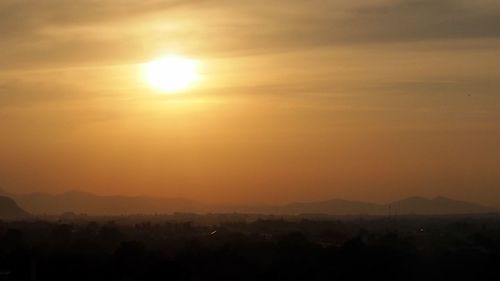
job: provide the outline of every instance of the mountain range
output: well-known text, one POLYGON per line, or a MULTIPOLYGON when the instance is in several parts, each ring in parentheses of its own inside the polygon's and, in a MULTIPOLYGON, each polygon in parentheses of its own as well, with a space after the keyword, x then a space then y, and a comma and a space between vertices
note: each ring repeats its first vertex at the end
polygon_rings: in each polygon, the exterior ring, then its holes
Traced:
POLYGON ((194 213, 206 213, 211 212, 226 213, 230 212, 247 213, 280 214, 317 214, 340 215, 399 215, 418 214, 422 215, 469 214, 491 213, 500 211, 496 208, 485 206, 479 204, 439 197, 429 199, 421 197, 410 197, 405 199, 384 204, 379 204, 338 199, 310 202, 296 202, 283 205, 271 205, 251 206, 206 204, 182 198, 168 198, 120 196, 101 196, 85 192, 73 191, 57 194, 42 193, 14 194, 0 191, 0 195, 11 197, 24 209, 33 214, 59 214, 70 212, 78 214, 83 213, 91 215, 150 214, 164 214, 177 212, 194 213))
POLYGON ((283 206, 284 213, 301 214, 312 213, 338 215, 354 215, 358 214, 375 215, 434 215, 457 214, 471 214, 490 213, 497 212, 498 209, 474 203, 450 199, 445 197, 426 198, 422 197, 410 197, 405 199, 392 202, 385 204, 378 204, 337 199, 325 201, 304 203, 293 203, 283 206))
POLYGON ((206 212, 203 204, 186 199, 168 198, 159 198, 123 196, 101 196, 90 193, 77 191, 71 191, 58 194, 40 193, 14 194, 3 192, 3 195, 8 196, 16 200, 18 204, 33 214, 60 214, 70 212, 81 214, 83 213, 91 215, 147 214, 162 213, 185 212, 206 212))

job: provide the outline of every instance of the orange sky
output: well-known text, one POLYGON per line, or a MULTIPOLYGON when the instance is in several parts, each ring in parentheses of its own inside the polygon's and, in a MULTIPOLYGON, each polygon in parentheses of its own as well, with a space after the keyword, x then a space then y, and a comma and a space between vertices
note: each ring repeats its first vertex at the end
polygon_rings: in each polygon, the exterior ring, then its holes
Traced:
POLYGON ((120 194, 183 197, 212 202, 270 203, 340 198, 373 201, 385 201, 412 195, 434 196, 441 195, 500 205, 500 2, 492 0, 417 0, 309 1, 289 0, 267 1, 235 0, 202 1, 118 0, 2 0, 0 6, 0 186, 13 192, 84 190, 101 194, 120 194), (171 52, 201 61, 202 80, 192 88, 174 95, 162 95, 145 84, 141 76, 141 64, 171 52))

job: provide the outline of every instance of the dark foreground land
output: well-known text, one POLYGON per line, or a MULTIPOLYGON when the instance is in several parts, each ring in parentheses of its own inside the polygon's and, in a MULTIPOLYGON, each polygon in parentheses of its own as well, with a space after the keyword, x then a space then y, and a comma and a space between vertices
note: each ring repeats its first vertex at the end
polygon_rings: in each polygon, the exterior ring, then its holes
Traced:
POLYGON ((243 216, 239 215, 195 216, 96 218, 71 217, 61 220, 50 219, 27 222, 0 222, 0 280, 216 280, 220 281, 243 280, 467 280, 500 280, 500 217, 495 215, 485 216, 363 218, 296 217, 288 218, 243 216))

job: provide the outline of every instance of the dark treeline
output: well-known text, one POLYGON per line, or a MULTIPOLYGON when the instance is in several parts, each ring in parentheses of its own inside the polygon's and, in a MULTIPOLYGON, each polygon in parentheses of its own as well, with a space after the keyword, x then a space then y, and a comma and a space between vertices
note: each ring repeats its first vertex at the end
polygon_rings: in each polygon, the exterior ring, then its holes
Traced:
POLYGON ((225 218, 216 224, 184 221, 168 221, 143 217, 143 222, 97 221, 74 220, 17 222, 0 222, 0 280, 242 280, 494 280, 500 280, 500 219, 494 217, 454 218, 424 217, 353 219, 348 220, 274 219, 260 219, 249 221, 225 218))

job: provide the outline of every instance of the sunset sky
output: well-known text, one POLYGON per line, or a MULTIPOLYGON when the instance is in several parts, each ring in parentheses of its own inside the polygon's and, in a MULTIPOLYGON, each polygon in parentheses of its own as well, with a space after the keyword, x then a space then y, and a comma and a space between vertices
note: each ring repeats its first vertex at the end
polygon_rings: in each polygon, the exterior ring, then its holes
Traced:
POLYGON ((500 204, 500 0, 286 0, 266 1, 244 0, 1 0, 0 5, 0 187, 13 192, 59 192, 79 190, 103 194, 118 194, 189 198, 208 202, 275 203, 339 198, 383 202, 412 195, 431 196, 439 195, 491 204, 500 204), (148 84, 144 78, 144 64, 167 55, 181 56, 198 62, 200 78, 189 87, 174 93, 166 93, 148 84))

